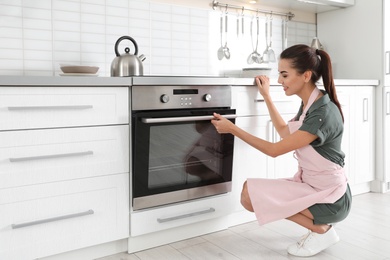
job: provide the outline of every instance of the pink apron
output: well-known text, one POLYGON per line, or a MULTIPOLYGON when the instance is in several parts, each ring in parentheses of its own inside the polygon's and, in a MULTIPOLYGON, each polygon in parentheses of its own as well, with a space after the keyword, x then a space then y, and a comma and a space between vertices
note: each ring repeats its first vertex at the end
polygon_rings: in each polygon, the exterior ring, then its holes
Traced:
MULTIPOLYGON (((343 196, 347 187, 347 179, 345 175, 344 170, 341 166, 326 159, 317 152, 310 144, 295 151, 294 156, 298 161, 298 171, 293 178, 281 179, 269 179, 251 178, 247 180, 248 190, 255 213, 259 223, 264 224, 269 222, 287 218, 317 203, 333 203, 343 196)), ((310 97, 306 107, 298 121, 289 121, 288 126, 291 134, 296 131, 301 127, 307 111, 314 102, 320 92, 319 88, 315 88, 310 97)))

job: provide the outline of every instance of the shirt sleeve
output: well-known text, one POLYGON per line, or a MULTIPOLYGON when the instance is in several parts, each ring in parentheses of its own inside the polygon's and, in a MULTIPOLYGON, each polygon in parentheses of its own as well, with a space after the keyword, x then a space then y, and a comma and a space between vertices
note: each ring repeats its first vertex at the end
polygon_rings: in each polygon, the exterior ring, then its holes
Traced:
POLYGON ((300 126, 299 130, 306 131, 318 137, 319 138, 312 143, 313 144, 320 145, 324 143, 327 137, 322 128, 326 119, 326 116, 327 112, 324 105, 320 107, 312 111, 311 112, 309 108, 309 112, 306 115, 301 127, 300 126))

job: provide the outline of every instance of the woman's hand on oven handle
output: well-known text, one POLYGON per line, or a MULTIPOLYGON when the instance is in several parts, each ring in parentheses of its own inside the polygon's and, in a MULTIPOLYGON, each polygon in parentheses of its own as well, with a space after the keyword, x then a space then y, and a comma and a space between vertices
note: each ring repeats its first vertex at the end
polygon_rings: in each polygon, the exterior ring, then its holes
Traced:
POLYGON ((214 118, 211 121, 211 122, 215 127, 218 133, 222 134, 227 133, 232 133, 233 130, 236 125, 221 115, 217 113, 213 113, 214 118))

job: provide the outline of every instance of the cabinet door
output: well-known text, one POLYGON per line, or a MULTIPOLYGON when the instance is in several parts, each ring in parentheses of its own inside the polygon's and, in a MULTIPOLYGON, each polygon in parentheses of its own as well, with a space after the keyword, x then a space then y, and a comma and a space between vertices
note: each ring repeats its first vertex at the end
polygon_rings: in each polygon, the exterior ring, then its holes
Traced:
MULTIPOLYGON (((298 163, 293 154, 294 151, 281 155, 275 158, 268 157, 268 171, 273 174, 273 178, 287 178, 292 177, 297 171, 298 167, 298 163)), ((273 125, 271 119, 269 122, 269 128, 267 140, 271 142, 277 142, 281 140, 281 139, 273 125)), ((282 116, 286 122, 291 119, 296 115, 292 114, 287 114, 282 116)))
POLYGON ((349 182, 352 187, 353 193, 358 193, 365 192, 368 186, 360 185, 358 184, 367 184, 375 178, 374 173, 374 145, 375 141, 374 136, 374 88, 372 87, 348 86, 350 87, 340 87, 338 91, 338 95, 344 114, 344 132, 342 146, 343 151, 346 155, 345 160, 345 166, 346 172, 349 182))
POLYGON ((384 57, 383 62, 384 62, 383 66, 384 70, 384 85, 389 87, 390 83, 390 30, 389 32, 390 24, 390 2, 384 0, 383 3, 383 9, 384 27, 383 31, 384 37, 384 57))
POLYGON ((359 184, 360 183, 369 182, 375 179, 374 170, 374 121, 374 107, 373 103, 374 91, 372 87, 365 87, 363 88, 358 88, 355 92, 355 115, 354 119, 355 137, 352 144, 353 146, 354 157, 355 173, 355 183, 359 184))
POLYGON ((48 129, 15 131, 8 131, 0 132, 0 188, 6 188, 43 183, 60 181, 74 179, 129 172, 129 127, 126 125, 114 126, 71 128, 48 129))
POLYGON ((0 189, 0 259, 14 260, 25 259, 35 259, 108 242, 126 238, 129 236, 129 173, 61 182, 56 182, 37 185, 29 185, 8 189, 0 189))
POLYGON ((384 105, 384 131, 383 129, 384 136, 383 134, 384 142, 384 152, 383 156, 384 160, 384 178, 385 182, 390 182, 390 163, 388 159, 390 154, 390 87, 386 87, 384 90, 384 98, 385 96, 384 105))
POLYGON ((349 168, 351 168, 351 155, 350 151, 351 151, 350 145, 351 139, 351 123, 355 120, 351 120, 351 116, 354 116, 354 111, 351 107, 351 99, 353 99, 353 88, 344 87, 337 89, 338 98, 341 105, 342 110, 344 117, 344 129, 341 147, 342 151, 346 154, 344 160, 345 164, 344 169, 350 184, 354 183, 354 176, 350 176, 353 171, 349 168))
MULTIPOLYGON (((267 178, 271 177, 269 172, 267 169, 267 156, 240 139, 236 137, 235 139, 233 171, 233 183, 232 192, 235 198, 237 209, 242 209, 239 200, 243 184, 247 178, 267 178)), ((236 125, 253 135, 263 139, 267 139, 267 133, 270 121, 268 116, 254 116, 250 117, 238 117, 236 120, 236 125)))
POLYGON ((124 87, 2 87, 0 90, 0 130, 27 129, 34 129, 60 127, 66 127, 100 125, 125 124, 129 124, 129 117, 128 88, 124 87))

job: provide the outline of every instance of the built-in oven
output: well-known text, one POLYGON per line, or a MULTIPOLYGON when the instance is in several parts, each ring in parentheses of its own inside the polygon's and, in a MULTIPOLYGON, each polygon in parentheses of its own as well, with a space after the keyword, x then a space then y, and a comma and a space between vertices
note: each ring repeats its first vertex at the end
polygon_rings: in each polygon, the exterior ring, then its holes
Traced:
POLYGON ((221 114, 233 122, 235 117, 235 109, 230 109, 231 97, 230 86, 206 85, 133 85, 131 93, 132 97, 132 191, 132 209, 137 210, 226 193, 231 190, 234 137, 230 134, 218 134, 211 122, 214 112, 221 114))

